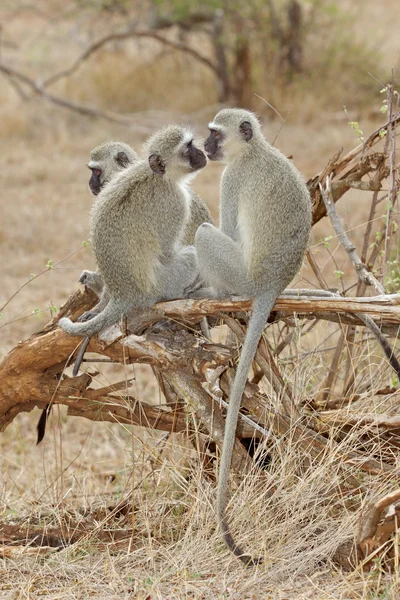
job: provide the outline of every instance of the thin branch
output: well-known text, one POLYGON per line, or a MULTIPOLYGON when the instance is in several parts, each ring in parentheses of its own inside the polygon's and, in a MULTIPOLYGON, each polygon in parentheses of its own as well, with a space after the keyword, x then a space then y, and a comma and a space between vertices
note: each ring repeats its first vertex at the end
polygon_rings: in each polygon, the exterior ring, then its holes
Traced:
POLYGON ((126 31, 109 34, 101 38, 89 46, 69 67, 64 70, 54 74, 46 79, 41 86, 48 87, 61 79, 69 76, 75 72, 81 65, 85 61, 102 47, 113 41, 129 39, 133 37, 154 39, 166 46, 171 47, 188 55, 205 65, 217 74, 218 74, 217 66, 210 60, 192 48, 180 42, 176 42, 167 38, 152 30, 138 30, 131 28, 126 31))
POLYGON ((142 127, 139 122, 135 119, 109 111, 103 111, 96 108, 74 102, 70 100, 50 94, 44 90, 46 89, 37 83, 31 78, 21 73, 10 67, 0 63, 0 72, 1 72, 20 81, 30 87, 33 91, 44 99, 54 104, 86 116, 106 119, 106 120, 123 124, 131 124, 135 123, 135 127, 137 127, 142 131, 148 133, 148 128, 142 127))
POLYGON ((325 191, 321 184, 319 184, 323 200, 330 220, 334 229, 349 257, 356 271, 358 277, 364 284, 373 286, 378 293, 383 295, 385 292, 383 287, 367 269, 366 265, 361 260, 354 245, 351 242, 346 233, 337 213, 332 197, 331 176, 326 178, 325 191))

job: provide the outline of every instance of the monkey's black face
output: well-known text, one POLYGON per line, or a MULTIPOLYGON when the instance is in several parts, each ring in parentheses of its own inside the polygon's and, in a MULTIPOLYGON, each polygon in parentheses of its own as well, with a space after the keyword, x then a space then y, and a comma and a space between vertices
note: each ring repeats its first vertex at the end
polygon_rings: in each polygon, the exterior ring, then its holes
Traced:
POLYGON ((92 173, 90 178, 89 181, 89 188, 92 194, 96 196, 99 194, 103 186, 103 184, 101 181, 101 177, 102 173, 100 169, 94 168, 89 167, 92 173))
POLYGON ((207 160, 205 154, 199 149, 194 145, 193 141, 190 141, 187 145, 186 149, 185 154, 189 161, 190 166, 193 171, 196 171, 206 166, 207 160))
POLYGON ((223 155, 222 150, 220 146, 223 136, 221 132, 217 130, 210 129, 210 133, 208 137, 205 142, 204 147, 208 157, 212 161, 217 161, 222 160, 223 155))

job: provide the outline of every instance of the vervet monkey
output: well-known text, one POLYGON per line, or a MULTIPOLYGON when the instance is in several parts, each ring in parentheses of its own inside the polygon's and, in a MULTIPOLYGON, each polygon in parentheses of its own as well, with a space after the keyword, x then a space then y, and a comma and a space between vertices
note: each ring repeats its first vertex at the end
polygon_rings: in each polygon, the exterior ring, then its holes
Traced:
POLYGON ((92 210, 91 219, 91 234, 96 260, 110 300, 102 312, 85 323, 73 323, 67 318, 62 318, 59 323, 63 330, 72 335, 91 336, 107 326, 115 323, 134 308, 147 308, 159 300, 182 296, 185 289, 189 287, 197 273, 196 253, 193 247, 181 247, 180 241, 189 213, 190 198, 186 185, 207 162, 205 154, 194 145, 192 132, 187 128, 176 125, 170 125, 155 133, 146 145, 148 159, 138 161, 115 177, 100 192, 92 210))
POLYGON ((122 142, 108 142, 95 147, 91 152, 88 167, 91 171, 91 176, 89 180, 89 188, 92 194, 97 196, 105 185, 118 173, 125 169, 139 160, 139 156, 129 145, 122 142))
MULTIPOLYGON (((91 151, 88 167, 92 172, 89 182, 89 189, 94 195, 98 195, 102 188, 124 169, 139 160, 138 154, 127 144, 120 142, 109 142, 98 146, 91 151)), ((188 187, 190 198, 190 208, 188 221, 183 231, 182 242, 183 246, 193 245, 196 231, 199 225, 204 222, 215 223, 205 202, 188 187)), ((93 308, 82 315, 77 321, 85 321, 100 313, 107 304, 109 299, 106 293, 102 295, 103 283, 100 273, 84 270, 81 275, 79 282, 93 290, 100 298, 100 302, 93 308)), ((73 374, 77 374, 79 367, 75 362, 73 374)))
POLYGON ((194 292, 197 296, 206 293, 219 297, 235 295, 254 297, 253 310, 231 393, 226 422, 217 494, 217 516, 224 540, 231 551, 247 565, 257 564, 259 560, 246 555, 232 538, 226 516, 228 478, 241 400, 250 367, 267 320, 277 298, 291 281, 301 266, 308 241, 311 227, 312 206, 308 190, 300 174, 291 161, 264 139, 259 122, 253 113, 240 109, 222 109, 209 125, 210 133, 204 147, 209 159, 223 161, 227 165, 223 173, 221 183, 220 230, 209 224, 202 224, 196 232, 195 244, 201 277, 210 288, 194 292))

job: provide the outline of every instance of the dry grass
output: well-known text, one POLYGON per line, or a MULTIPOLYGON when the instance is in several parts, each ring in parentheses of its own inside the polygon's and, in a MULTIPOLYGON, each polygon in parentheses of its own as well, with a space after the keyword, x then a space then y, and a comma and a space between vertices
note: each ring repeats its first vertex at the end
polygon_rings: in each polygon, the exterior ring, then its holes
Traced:
MULTIPOLYGON (((43 444, 35 448, 35 425, 38 414, 20 415, 0 437, 0 509, 4 523, 51 528, 67 520, 91 522, 88 536, 54 553, 26 555, 0 561, 0 598, 6 600, 46 598, 60 600, 64 598, 211 599, 396 599, 400 593, 398 568, 390 576, 383 574, 377 562, 370 573, 341 571, 331 560, 339 544, 354 539, 359 512, 352 509, 351 494, 338 494, 338 486, 359 471, 342 465, 333 451, 312 461, 288 438, 268 444, 270 488, 261 487, 256 473, 248 477, 234 494, 229 508, 234 530, 244 545, 265 558, 262 567, 247 571, 227 554, 214 527, 215 482, 204 474, 192 445, 180 435, 166 437, 115 424, 95 424, 67 416, 56 408, 43 444), (135 507, 134 543, 129 547, 131 515, 114 515, 110 509, 124 498, 135 507), (97 531, 122 530, 129 539, 121 544, 102 542, 97 531)), ((120 139, 139 147, 145 136, 116 124, 86 120, 33 100, 24 104, 3 80, 0 95, 2 113, 0 122, 1 202, 0 244, 2 260, 0 303, 8 298, 52 259, 54 263, 72 256, 22 289, 7 308, 1 321, 1 356, 45 323, 51 305, 60 306, 75 288, 81 269, 94 266, 91 250, 81 245, 88 237, 88 212, 92 201, 87 188, 88 173, 85 167, 90 149, 104 140, 120 139), (40 308, 42 318, 31 313, 40 308)), ((190 113, 205 106, 196 89, 200 80, 210 104, 215 101, 210 80, 201 70, 191 70, 181 57, 167 55, 156 69, 158 86, 154 95, 154 74, 139 66, 135 57, 115 72, 119 49, 111 57, 104 55, 68 82, 59 85, 58 91, 89 101, 94 89, 106 108, 114 100, 114 89, 123 87, 113 109, 127 111, 142 110, 150 94, 153 98, 152 110, 190 113), (179 74, 187 86, 179 98, 168 84, 171 71, 179 74)), ((292 121, 281 132, 276 145, 288 154, 307 177, 321 170, 330 156, 343 145, 348 150, 358 142, 339 103, 331 104, 312 93, 294 101, 292 121)), ((295 384, 298 399, 318 392, 333 354, 320 349, 337 345, 337 326, 325 324, 302 336, 306 323, 299 324, 296 338, 281 356, 281 372, 295 384)), ((370 377, 375 379, 374 387, 350 408, 376 414, 389 409, 395 414, 398 395, 379 399, 373 391, 391 382, 392 375, 373 341, 365 342, 358 388, 370 377)), ((43 35, 49 26, 36 13, 15 18, 8 30, 18 36, 32 71, 51 70, 52 64, 43 35)), ((348 259, 333 239, 328 250, 335 255, 335 266, 320 239, 333 233, 325 219, 314 232, 311 246, 330 286, 337 283, 333 270, 343 270, 345 287, 354 280, 348 259)), ((148 367, 99 368, 98 384, 135 374, 137 398, 158 403, 161 399, 148 367)), ((370 206, 365 194, 354 192, 337 208, 358 247, 362 240, 370 206)), ((376 30, 394 31, 397 2, 384 2, 386 10, 378 13, 376 3, 367 0, 354 32, 361 36, 376 30)), ((195 187, 216 214, 221 166, 212 164, 196 179, 195 187)), ((362 431, 342 435, 341 449, 358 447, 362 431)), ((212 108, 191 121, 201 135, 212 112, 212 108)), ((370 490, 376 495, 394 484, 375 477, 370 490)), ((263 129, 271 141, 281 125, 266 118, 263 129)), ((317 285, 309 270, 304 268, 295 285, 317 285)), ((386 36, 384 49, 390 66, 396 45, 386 36)), ((377 124, 364 116, 361 125, 365 132, 374 129, 377 124)), ((341 393, 345 368, 341 364, 335 391, 341 393)), ((154 126, 170 117, 160 112, 154 117, 154 126)), ((58 60, 69 42, 67 37, 60 42, 58 60)), ((377 93, 370 103, 378 109, 382 98, 377 93)), ((270 326, 268 336, 273 342, 278 330, 270 326)), ((357 110, 357 99, 348 109, 357 110)))

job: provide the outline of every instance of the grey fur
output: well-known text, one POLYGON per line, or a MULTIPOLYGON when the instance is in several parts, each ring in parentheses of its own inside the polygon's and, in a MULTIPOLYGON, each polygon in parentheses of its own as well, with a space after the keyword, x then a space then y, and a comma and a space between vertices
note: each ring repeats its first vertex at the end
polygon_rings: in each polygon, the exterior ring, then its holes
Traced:
POLYGON ((186 128, 171 124, 152 136, 146 146, 148 160, 141 160, 124 170, 104 187, 93 206, 91 216, 91 236, 96 260, 110 300, 102 312, 85 323, 73 323, 67 318, 60 319, 59 325, 69 334, 91 336, 107 326, 115 323, 134 308, 146 308, 159 300, 182 296, 184 291, 193 281, 197 274, 197 261, 194 247, 181 247, 179 243, 188 218, 190 201, 185 182, 207 163, 205 155, 190 143, 193 134, 186 128), (161 175, 155 172, 149 159, 155 155, 166 173, 161 175))
POLYGON ((205 144, 210 160, 221 160, 227 164, 222 177, 221 185, 220 230, 209 224, 201 225, 196 234, 195 244, 201 276, 214 296, 243 295, 254 297, 253 310, 231 393, 227 415, 217 494, 217 517, 225 542, 231 551, 247 565, 260 562, 245 554, 232 538, 226 516, 228 479, 240 405, 248 374, 260 338, 276 299, 291 281, 301 266, 311 229, 311 202, 307 188, 300 174, 291 161, 264 139, 258 120, 253 113, 241 109, 222 109, 210 125, 210 135, 205 144))

